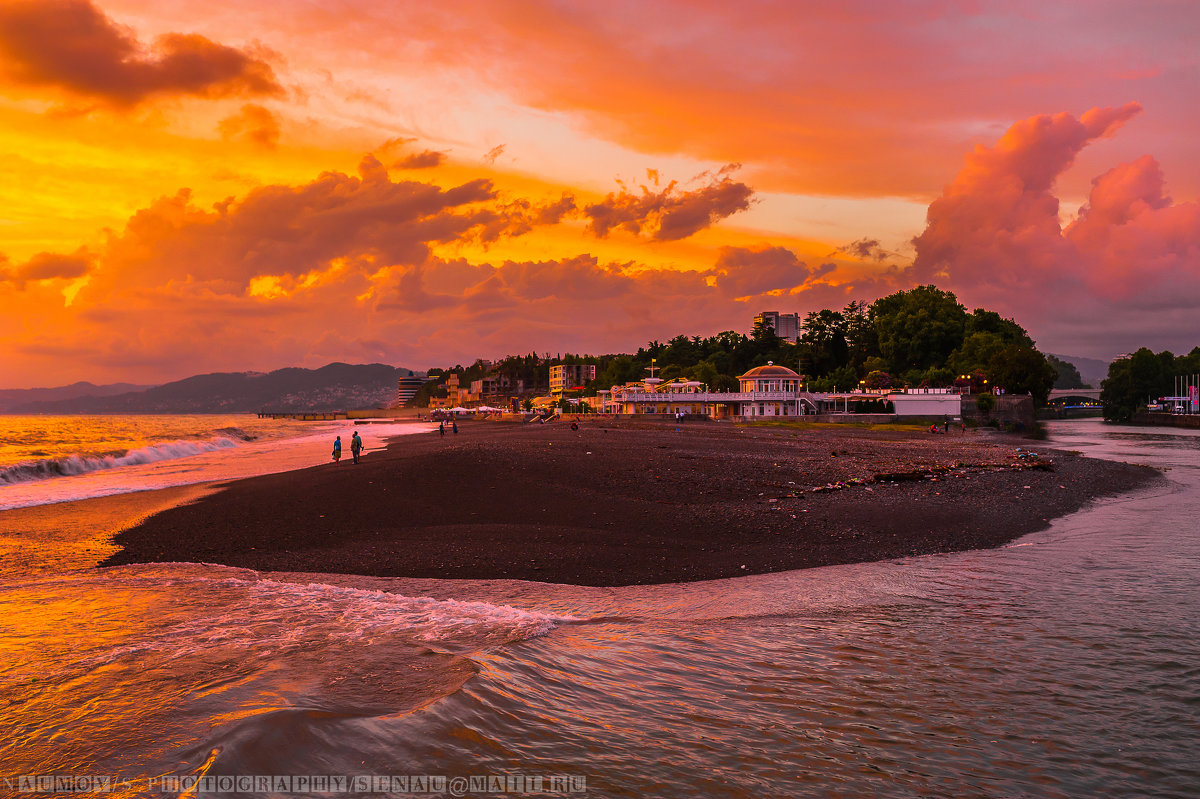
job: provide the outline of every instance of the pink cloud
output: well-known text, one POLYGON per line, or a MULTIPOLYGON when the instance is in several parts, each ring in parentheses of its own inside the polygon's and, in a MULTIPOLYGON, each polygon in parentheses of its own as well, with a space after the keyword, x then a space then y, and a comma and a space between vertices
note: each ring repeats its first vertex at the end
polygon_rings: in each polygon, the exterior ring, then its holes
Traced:
POLYGON ((918 255, 908 276, 918 282, 934 282, 953 289, 970 302, 1025 317, 1025 324, 1051 341, 1079 341, 1082 326, 1103 323, 1105 340, 1124 347, 1140 346, 1138 335, 1154 347, 1184 331, 1154 330, 1154 325, 1200 304, 1200 205, 1174 202, 1167 194, 1160 165, 1148 155, 1114 168, 1094 180, 1089 200, 1064 231, 1059 223, 1059 202, 1053 191, 1056 179, 1069 168, 1081 150, 1100 137, 1109 136, 1141 110, 1133 103, 1117 108, 1093 109, 1077 119, 1067 114, 1033 117, 1016 124, 992 147, 977 147, 953 182, 929 207, 927 229, 914 240, 918 255))

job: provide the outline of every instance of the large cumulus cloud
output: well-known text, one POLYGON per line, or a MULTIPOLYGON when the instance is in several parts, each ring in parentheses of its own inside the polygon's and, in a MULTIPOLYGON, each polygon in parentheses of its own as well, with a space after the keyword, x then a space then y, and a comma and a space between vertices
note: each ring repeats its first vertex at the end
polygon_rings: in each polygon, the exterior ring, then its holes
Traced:
POLYGON ((697 318, 715 329, 743 328, 752 308, 729 297, 800 286, 815 273, 787 250, 726 251, 710 271, 653 270, 637 262, 606 262, 586 251, 534 260, 488 259, 489 245, 562 222, 578 211, 572 196, 545 199, 508 195, 482 179, 451 186, 393 178, 376 156, 367 155, 355 175, 329 171, 302 185, 266 185, 206 208, 198 205, 186 189, 162 198, 132 215, 122 229, 110 232, 96 252, 39 256, 24 264, 0 263, 0 292, 24 292, 25 299, 0 326, 12 343, 6 367, 24 371, 52 356, 64 374, 156 380, 202 371, 319 364, 332 360, 380 360, 412 366, 555 347, 590 351, 634 347, 667 331, 692 332, 697 318), (85 281, 65 306, 61 292, 73 279, 85 281))
POLYGON ((1154 158, 1145 156, 1114 168, 1094 180, 1088 201, 1064 230, 1053 185, 1086 145, 1111 134, 1142 110, 1133 102, 1117 108, 1096 108, 1077 118, 1069 114, 1040 115, 1016 123, 993 147, 977 147, 953 182, 929 207, 927 227, 914 241, 917 254, 910 276, 917 282, 934 282, 954 289, 967 301, 1022 316, 1049 346, 1083 354, 1096 350, 1099 335, 1105 348, 1181 345, 1181 323, 1194 332, 1194 308, 1200 305, 1200 209, 1195 202, 1176 203, 1167 195, 1163 174, 1154 158))

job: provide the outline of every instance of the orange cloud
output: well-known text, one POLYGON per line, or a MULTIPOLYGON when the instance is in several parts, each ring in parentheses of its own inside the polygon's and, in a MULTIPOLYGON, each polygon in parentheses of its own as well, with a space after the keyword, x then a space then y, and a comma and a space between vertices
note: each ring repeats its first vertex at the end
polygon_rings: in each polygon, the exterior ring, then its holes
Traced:
POLYGON ((172 33, 159 37, 152 48, 146 47, 126 28, 119 26, 86 0, 21 0, 0 6, 0 50, 6 57, 6 71, 13 81, 30 86, 55 88, 73 96, 94 99, 115 106, 132 106, 158 95, 185 95, 209 97, 248 95, 278 95, 284 93, 269 64, 259 57, 194 34, 172 33))
POLYGON ((590 253, 543 259, 487 261, 478 243, 558 225, 577 210, 570 195, 547 201, 502 195, 485 179, 446 188, 423 182, 392 179, 376 157, 366 156, 357 176, 330 171, 303 185, 265 185, 207 209, 195 205, 186 189, 141 209, 87 261, 47 255, 5 272, 0 292, 17 290, 17 281, 27 281, 28 297, 8 303, 11 313, 0 317, 0 330, 12 344, 4 368, 26 372, 53 356, 60 373, 155 380, 200 371, 274 367, 288 363, 312 365, 334 360, 381 360, 415 366, 553 346, 585 350, 633 348, 668 331, 693 333, 745 328, 753 307, 730 299, 777 289, 800 290, 828 268, 810 269, 781 247, 724 251, 715 268, 704 271, 655 270, 633 261, 604 261, 590 253), (86 277, 68 308, 51 278, 86 277), (446 248, 474 253, 474 258, 441 256, 446 248), (695 319, 703 319, 712 330, 695 330, 695 319))
POLYGON ((685 238, 735 213, 749 209, 754 192, 746 184, 731 180, 728 174, 741 166, 734 163, 715 173, 698 176, 697 180, 708 180, 707 184, 692 191, 680 190, 675 180, 659 192, 642 185, 640 195, 626 190, 609 194, 603 201, 586 206, 583 211, 590 220, 589 230, 602 239, 616 228, 659 241, 670 241, 685 238))
POLYGON ((73 254, 67 255, 45 252, 38 253, 19 266, 13 267, 7 257, 0 253, 0 281, 12 284, 19 290, 23 290, 28 282, 37 281, 76 279, 88 274, 93 266, 93 257, 84 247, 73 254))
POLYGON ((256 104, 245 104, 238 114, 223 119, 218 126, 224 139, 243 139, 268 149, 276 149, 281 133, 278 117, 267 108, 256 104))
POLYGON ((393 163, 394 167, 400 169, 422 169, 438 167, 444 163, 446 159, 445 153, 426 149, 420 153, 410 154, 401 158, 393 163))
POLYGON ((815 269, 809 267, 797 257, 795 253, 783 247, 764 247, 753 249, 738 247, 723 247, 713 269, 714 283, 723 294, 730 297, 740 297, 753 296, 782 291, 791 291, 801 288, 814 279, 830 273, 835 268, 834 264, 824 264, 815 269))

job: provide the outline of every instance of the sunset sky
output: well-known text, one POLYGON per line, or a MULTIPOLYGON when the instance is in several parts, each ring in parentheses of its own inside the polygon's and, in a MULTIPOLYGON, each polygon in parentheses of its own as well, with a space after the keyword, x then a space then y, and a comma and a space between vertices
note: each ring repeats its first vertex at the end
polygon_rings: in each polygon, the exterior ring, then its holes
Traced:
POLYGON ((157 383, 199 373, 376 361, 421 369, 516 353, 627 352, 652 339, 747 329, 758 310, 807 313, 929 282, 1019 321, 1046 352, 1103 358, 1143 345, 1180 352, 1200 344, 1200 5, 1193 2, 604 2, 388 2, 364 0, 0 0, 0 389, 84 381, 157 383))

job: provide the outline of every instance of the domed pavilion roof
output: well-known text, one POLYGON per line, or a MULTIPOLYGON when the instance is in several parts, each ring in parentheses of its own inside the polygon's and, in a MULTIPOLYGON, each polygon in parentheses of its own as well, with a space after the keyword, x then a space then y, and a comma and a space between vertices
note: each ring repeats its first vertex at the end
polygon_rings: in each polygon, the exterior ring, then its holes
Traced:
POLYGON ((738 378, 739 380, 773 378, 799 378, 800 374, 786 367, 775 365, 771 361, 766 365, 753 368, 738 378))

